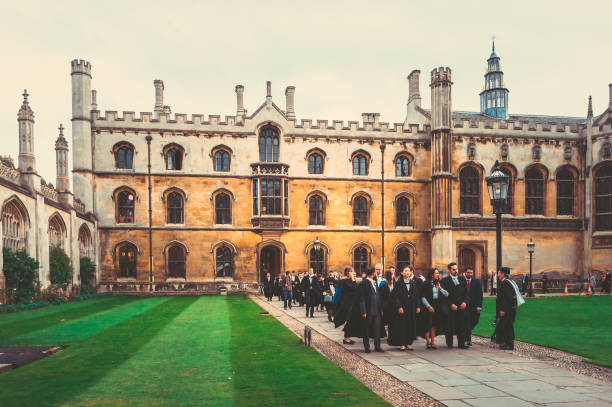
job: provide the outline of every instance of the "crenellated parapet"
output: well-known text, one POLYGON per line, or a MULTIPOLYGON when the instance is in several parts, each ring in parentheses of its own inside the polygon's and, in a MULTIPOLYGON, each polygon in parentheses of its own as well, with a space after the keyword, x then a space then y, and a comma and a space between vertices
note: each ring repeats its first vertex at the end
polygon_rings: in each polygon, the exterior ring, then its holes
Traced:
POLYGON ((580 131, 580 124, 576 121, 550 121, 545 119, 537 121, 520 119, 516 120, 510 120, 487 118, 485 119, 453 118, 453 130, 455 134, 468 133, 477 133, 487 135, 514 137, 527 137, 540 136, 547 137, 570 136, 575 137, 579 135, 580 131))
POLYGON ((448 83, 448 82, 452 82, 451 73, 451 68, 449 67, 441 67, 437 68, 434 68, 431 72, 431 85, 432 85, 445 82, 448 83))
POLYGON ((75 59, 71 61, 71 74, 73 74, 78 73, 87 75, 91 77, 91 66, 90 62, 82 59, 75 59))
POLYGON ((58 202, 59 194, 52 183, 46 183, 44 179, 41 178, 41 192, 43 196, 53 201, 58 202))

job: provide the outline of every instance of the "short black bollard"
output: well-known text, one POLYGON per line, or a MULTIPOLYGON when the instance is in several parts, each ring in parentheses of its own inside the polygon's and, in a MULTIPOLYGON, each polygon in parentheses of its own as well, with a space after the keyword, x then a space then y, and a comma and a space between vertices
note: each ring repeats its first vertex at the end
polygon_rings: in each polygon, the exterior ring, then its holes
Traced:
POLYGON ((307 326, 305 326, 304 331, 304 345, 308 347, 312 346, 311 345, 311 328, 307 326))

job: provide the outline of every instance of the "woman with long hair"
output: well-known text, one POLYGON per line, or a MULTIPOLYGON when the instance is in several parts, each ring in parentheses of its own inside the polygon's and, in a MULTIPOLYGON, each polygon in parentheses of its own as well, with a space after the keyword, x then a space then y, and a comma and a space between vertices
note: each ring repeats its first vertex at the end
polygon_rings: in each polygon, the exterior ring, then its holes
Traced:
POLYGON ((400 351, 413 350, 411 345, 417 334, 416 330, 417 314, 420 313, 419 300, 419 295, 416 282, 412 279, 412 272, 410 267, 405 267, 402 271, 401 276, 394 286, 391 298, 391 302, 393 309, 393 313, 390 317, 388 344, 394 346, 400 346, 400 351))
POLYGON ((427 344, 426 349, 436 349, 434 342, 436 335, 444 325, 444 312, 441 306, 442 300, 442 296, 448 297, 449 293, 445 289, 440 286, 440 274, 438 268, 433 268, 428 272, 426 280, 422 287, 421 300, 424 309, 425 331, 425 336, 427 344))
POLYGON ((353 330, 354 323, 350 322, 355 319, 353 315, 356 311, 359 314, 359 308, 354 306, 358 285, 356 281, 356 274, 352 266, 347 266, 344 270, 344 274, 345 278, 340 281, 336 290, 340 299, 336 298, 337 308, 336 312, 334 314, 334 324, 336 328, 344 324, 344 335, 343 344, 351 344, 356 343, 350 339, 351 336, 355 337, 359 336, 358 327, 353 330))

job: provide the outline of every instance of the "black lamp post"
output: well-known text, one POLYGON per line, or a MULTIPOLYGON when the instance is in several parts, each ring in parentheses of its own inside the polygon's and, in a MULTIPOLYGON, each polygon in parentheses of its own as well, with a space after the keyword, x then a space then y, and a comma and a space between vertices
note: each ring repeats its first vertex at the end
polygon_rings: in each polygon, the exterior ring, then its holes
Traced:
POLYGON ((491 204, 496 217, 496 271, 498 271, 502 264, 502 238, 501 234, 502 228, 502 213, 507 204, 509 177, 500 169, 498 161, 496 161, 492 173, 486 179, 491 204))
POLYGON ((382 248, 381 261, 384 272, 385 268, 385 244, 384 240, 385 232, 385 214, 384 207, 385 203, 384 190, 385 181, 384 174, 384 154, 386 147, 386 143, 380 143, 381 159, 381 232, 382 230, 381 237, 381 244, 382 248))
POLYGON ((527 245, 528 250, 529 254, 530 264, 529 271, 530 269, 529 278, 529 290, 528 297, 534 297, 533 289, 532 274, 532 259, 535 247, 535 243, 534 243, 531 238, 527 245))
POLYGON ((152 295, 153 291, 153 275, 152 264, 153 260, 152 243, 152 204, 151 195, 152 191, 151 180, 151 144, 152 136, 148 134, 145 138, 147 142, 148 162, 148 217, 149 247, 149 272, 150 276, 149 294, 152 295))
MULTIPOLYGON (((315 239, 315 240, 313 243, 313 247, 315 251, 315 255, 318 262, 319 261, 321 254, 321 242, 318 238, 318 235, 315 239)), ((323 271, 322 269, 321 272, 323 271)))

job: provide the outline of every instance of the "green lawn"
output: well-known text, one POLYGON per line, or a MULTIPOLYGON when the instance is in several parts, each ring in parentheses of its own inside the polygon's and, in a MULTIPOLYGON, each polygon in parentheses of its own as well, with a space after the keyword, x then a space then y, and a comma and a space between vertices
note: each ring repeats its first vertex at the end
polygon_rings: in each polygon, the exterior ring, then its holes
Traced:
MULTIPOLYGON (((526 303, 519 308, 515 326, 515 334, 517 340, 559 349, 586 357, 593 363, 605 366, 612 367, 612 296, 606 295, 596 296, 575 296, 543 297, 528 299, 526 303)), ((485 298, 482 314, 479 323, 473 333, 482 336, 490 336, 494 329, 490 324, 494 320, 495 308, 495 298, 485 298)))
POLYGON ((225 406, 238 405, 261 406, 384 406, 389 405, 350 375, 314 350, 300 345, 298 338, 272 317, 259 315, 261 308, 243 296, 224 297, 161 297, 147 298, 113 297, 0 316, 0 346, 20 344, 43 345, 68 344, 68 348, 48 358, 0 375, 0 406, 136 406, 196 405, 225 406))

